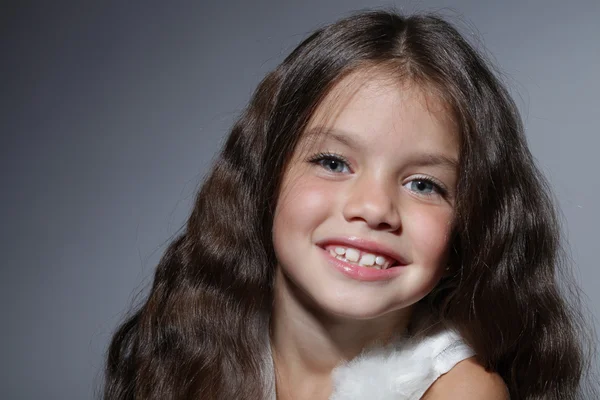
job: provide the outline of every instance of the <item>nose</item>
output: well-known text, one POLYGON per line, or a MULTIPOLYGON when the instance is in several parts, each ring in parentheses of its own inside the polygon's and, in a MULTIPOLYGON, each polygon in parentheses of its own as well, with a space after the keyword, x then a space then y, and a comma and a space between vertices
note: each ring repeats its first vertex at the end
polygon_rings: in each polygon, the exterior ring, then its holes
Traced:
POLYGON ((390 231, 394 232, 401 228, 401 222, 400 213, 397 205, 399 192, 399 186, 379 178, 366 176, 358 177, 347 193, 347 198, 343 210, 344 217, 348 222, 358 221, 362 221, 368 225, 371 229, 390 231))

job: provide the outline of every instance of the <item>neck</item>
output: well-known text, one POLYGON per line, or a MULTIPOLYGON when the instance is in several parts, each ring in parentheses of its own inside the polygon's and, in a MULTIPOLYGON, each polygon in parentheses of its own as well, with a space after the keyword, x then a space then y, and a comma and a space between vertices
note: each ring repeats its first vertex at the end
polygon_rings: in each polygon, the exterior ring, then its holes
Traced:
POLYGON ((278 271, 275 280, 275 299, 271 329, 273 357, 276 373, 278 399, 290 398, 287 393, 293 393, 295 399, 327 399, 331 391, 331 371, 342 362, 353 359, 366 347, 375 343, 384 344, 390 341, 397 333, 405 331, 410 315, 410 310, 405 309, 368 320, 355 320, 321 313, 313 302, 278 271))

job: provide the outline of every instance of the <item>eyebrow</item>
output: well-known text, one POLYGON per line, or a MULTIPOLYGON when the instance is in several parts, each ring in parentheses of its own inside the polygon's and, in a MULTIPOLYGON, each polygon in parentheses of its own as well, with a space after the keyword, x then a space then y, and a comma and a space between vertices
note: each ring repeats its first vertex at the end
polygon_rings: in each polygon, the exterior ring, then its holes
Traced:
POLYGON ((307 139, 314 140, 322 139, 325 140, 332 140, 342 144, 354 150, 356 150, 361 147, 357 140, 347 133, 343 131, 333 128, 329 128, 317 126, 318 127, 311 128, 306 134, 307 139))
MULTIPOLYGON (((437 153, 420 153, 409 157, 408 164, 419 167, 435 167, 437 166, 452 170, 458 170, 459 166, 458 160, 452 157, 437 153)), ((320 138, 333 140, 354 150, 360 149, 361 145, 351 134, 332 128, 316 127, 311 129, 307 133, 307 138, 316 140, 320 138)))
POLYGON ((435 166, 443 167, 443 168, 451 170, 458 170, 459 165, 457 160, 453 158, 448 157, 442 154, 437 154, 423 153, 425 154, 420 154, 410 159, 409 164, 420 167, 435 166))

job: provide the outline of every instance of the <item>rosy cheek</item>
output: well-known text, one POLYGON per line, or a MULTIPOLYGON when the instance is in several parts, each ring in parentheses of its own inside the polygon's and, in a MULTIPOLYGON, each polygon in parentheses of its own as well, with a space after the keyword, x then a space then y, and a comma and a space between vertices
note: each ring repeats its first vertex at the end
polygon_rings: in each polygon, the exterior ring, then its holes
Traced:
POLYGON ((312 185, 304 187, 303 196, 304 203, 307 208, 322 208, 331 202, 332 197, 335 195, 332 191, 330 187, 328 191, 327 189, 321 185, 312 185))
POLYGON ((332 188, 322 184, 305 182, 299 181, 292 187, 287 196, 287 200, 299 203, 303 209, 312 209, 321 208, 325 205, 329 204, 335 193, 332 188))
POLYGON ((434 210, 430 208, 418 210, 413 210, 410 219, 410 225, 408 226, 409 221, 405 221, 405 230, 412 230, 413 245, 421 249, 424 254, 441 257, 447 249, 450 231, 450 224, 451 212, 447 210, 434 210))

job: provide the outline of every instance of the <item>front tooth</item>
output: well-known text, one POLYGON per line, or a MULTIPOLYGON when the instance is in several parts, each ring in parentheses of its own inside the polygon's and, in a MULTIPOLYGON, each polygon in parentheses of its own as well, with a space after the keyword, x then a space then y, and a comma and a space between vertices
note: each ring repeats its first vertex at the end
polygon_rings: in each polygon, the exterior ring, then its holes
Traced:
POLYGON ((375 263, 380 266, 382 266, 384 265, 386 261, 384 257, 380 256, 377 256, 375 259, 375 263))
POLYGON ((349 248, 345 250, 345 258, 349 261, 355 262, 358 261, 360 254, 360 253, 358 250, 349 248))
POLYGON ((344 255, 346 251, 346 249, 342 247, 336 247, 334 251, 335 251, 336 254, 340 255, 344 255))
POLYGON ((374 264, 375 260, 375 255, 366 253, 361 258, 359 262, 359 265, 364 266, 371 266, 374 264))

